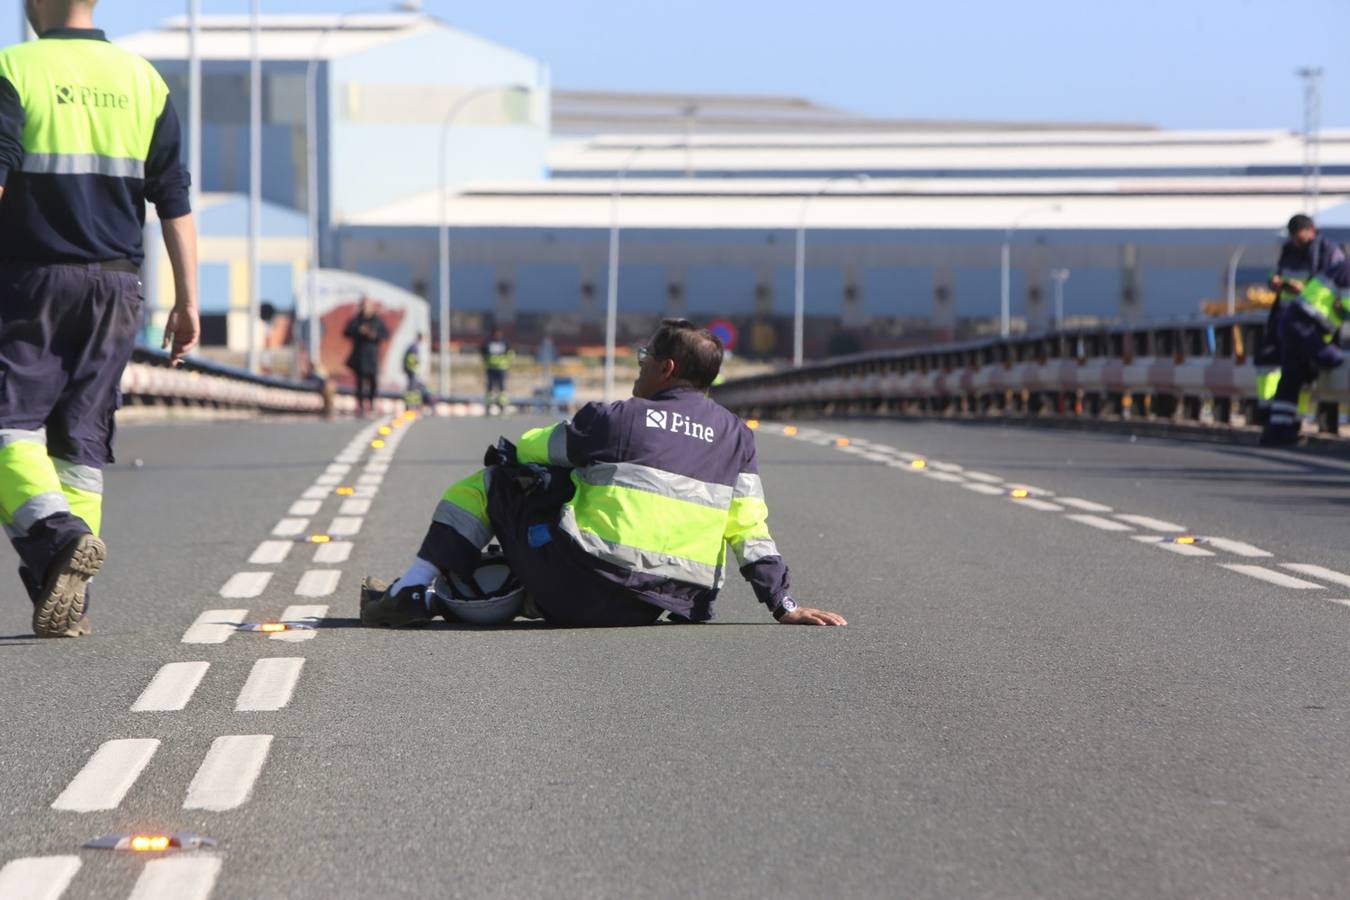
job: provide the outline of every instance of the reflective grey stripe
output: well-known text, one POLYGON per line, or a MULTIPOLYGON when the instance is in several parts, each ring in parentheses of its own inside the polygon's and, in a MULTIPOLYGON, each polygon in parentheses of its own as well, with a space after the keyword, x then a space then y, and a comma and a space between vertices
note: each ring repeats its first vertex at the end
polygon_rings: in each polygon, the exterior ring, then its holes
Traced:
POLYGON ((595 486, 614 486, 643 491, 674 499, 723 510, 729 509, 733 494, 733 487, 700 481, 696 479, 667 472, 663 470, 630 463, 600 463, 577 469, 577 476, 587 484, 595 486))
POLYGON ((1311 318, 1315 320, 1318 324, 1328 331, 1334 331, 1338 328, 1321 310, 1317 308, 1305 299, 1300 298, 1297 302, 1305 313, 1311 318))
POLYGON ((461 507, 447 500, 440 500, 433 516, 433 521, 450 527, 479 549, 486 547, 492 536, 491 530, 474 515, 461 507))
POLYGON ((104 487, 104 478, 102 470, 91 466, 77 464, 58 458, 51 458, 62 485, 102 495, 104 487))
POLYGON ((15 443, 25 441, 37 443, 46 446, 45 428, 34 431, 18 429, 0 429, 0 449, 15 443))
POLYGON ((562 466, 567 466, 571 465, 567 455, 567 432, 565 423, 555 426, 550 434, 547 447, 548 458, 551 465, 562 466))
POLYGON ((13 529, 25 536, 39 521, 61 512, 70 512, 68 501, 63 493, 58 491, 42 493, 31 498, 12 513, 13 529))
POLYGON ((34 174, 73 175, 99 175, 128 178, 144 178, 144 160, 103 156, 95 154, 44 154, 26 153, 22 165, 22 172, 34 174))
POLYGON ((751 538, 739 544, 732 543, 732 547, 740 567, 750 564, 771 556, 781 556, 775 543, 771 538, 751 538))
POLYGON ((1295 423, 1295 416, 1285 413, 1272 413, 1268 420, 1271 425, 1291 425, 1295 423))
POLYGON ((1311 277, 1312 271, 1305 269, 1289 269, 1287 270, 1281 270, 1277 273, 1284 279, 1293 279, 1305 281, 1311 277))
POLYGON ((564 508, 559 527, 592 556, 635 573, 665 577, 702 587, 711 588, 720 586, 723 576, 722 567, 707 565, 683 558, 644 550, 626 545, 611 542, 578 527, 572 507, 568 505, 564 508))
POLYGON ((742 473, 737 478, 734 493, 735 498, 753 498, 764 499, 764 494, 760 476, 756 474, 742 473))
POLYGON ((1273 400, 1271 405, 1273 409, 1281 411, 1292 412, 1296 413, 1299 410, 1297 404, 1287 401, 1277 400, 1273 400))

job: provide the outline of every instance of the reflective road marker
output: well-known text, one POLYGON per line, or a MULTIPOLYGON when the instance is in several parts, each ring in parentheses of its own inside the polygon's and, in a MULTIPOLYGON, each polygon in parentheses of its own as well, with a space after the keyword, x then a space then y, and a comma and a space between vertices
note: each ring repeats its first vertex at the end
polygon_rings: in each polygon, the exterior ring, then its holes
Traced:
POLYGON ((116 808, 155 753, 160 743, 158 739, 122 739, 108 741, 102 744, 62 793, 51 805, 55 809, 83 812, 116 808))

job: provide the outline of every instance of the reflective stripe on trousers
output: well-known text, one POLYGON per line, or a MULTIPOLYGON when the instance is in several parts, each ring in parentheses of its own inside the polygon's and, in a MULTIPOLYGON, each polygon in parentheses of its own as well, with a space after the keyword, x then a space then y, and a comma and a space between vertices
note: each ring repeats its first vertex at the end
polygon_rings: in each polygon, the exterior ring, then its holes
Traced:
POLYGON ((57 513, 70 512, 70 506, 53 462, 47 455, 45 430, 27 431, 15 429, 0 430, 0 520, 11 537, 21 537, 27 534, 37 522, 57 513))

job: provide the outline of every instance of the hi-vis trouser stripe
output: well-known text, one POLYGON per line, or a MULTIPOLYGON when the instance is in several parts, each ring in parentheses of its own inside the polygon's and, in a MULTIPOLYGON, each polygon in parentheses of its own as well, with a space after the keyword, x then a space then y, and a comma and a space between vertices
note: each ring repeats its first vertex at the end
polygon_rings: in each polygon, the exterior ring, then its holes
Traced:
POLYGON ((101 527, 104 481, 102 470, 91 466, 76 464, 53 456, 52 461, 71 511, 87 524, 92 534, 99 535, 101 527))
POLYGON ((1272 401, 1269 422, 1273 426, 1292 426, 1296 422, 1298 414, 1298 406, 1294 403, 1277 399, 1272 401))
POLYGON ((60 479, 51 459, 47 455, 45 430, 33 431, 3 428, 0 432, 0 521, 12 538, 26 536, 36 523, 55 514, 71 510, 60 479))
POLYGON ((757 474, 743 473, 738 477, 728 514, 725 538, 731 546, 741 568, 765 558, 780 555, 767 527, 767 507, 760 478, 757 474))
POLYGON ((487 495, 490 471, 483 469, 450 486, 439 503, 433 516, 433 521, 451 528, 480 550, 488 544, 493 536, 487 512, 487 495))

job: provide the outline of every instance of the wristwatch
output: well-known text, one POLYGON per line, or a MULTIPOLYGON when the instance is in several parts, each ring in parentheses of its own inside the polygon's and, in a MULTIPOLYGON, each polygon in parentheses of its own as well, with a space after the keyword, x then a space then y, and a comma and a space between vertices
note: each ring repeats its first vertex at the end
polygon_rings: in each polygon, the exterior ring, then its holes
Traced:
POLYGON ((772 613, 776 621, 780 620, 789 612, 797 608, 797 604, 790 596, 784 595, 778 602, 772 613))

